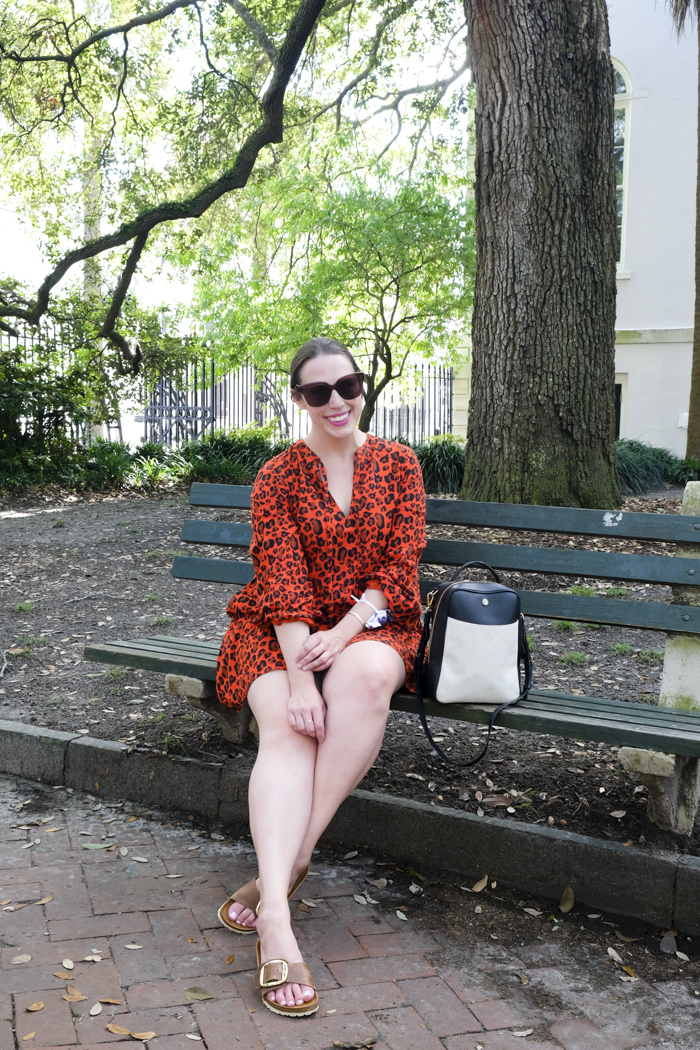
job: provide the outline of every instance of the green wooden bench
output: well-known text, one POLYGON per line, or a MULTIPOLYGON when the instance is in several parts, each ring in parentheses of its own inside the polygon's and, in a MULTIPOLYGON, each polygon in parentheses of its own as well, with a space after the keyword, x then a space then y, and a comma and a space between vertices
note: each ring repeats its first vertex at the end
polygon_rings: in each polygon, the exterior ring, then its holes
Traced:
MULTIPOLYGON (((427 499, 427 523, 669 542, 676 543, 676 557, 449 540, 430 538, 422 559, 425 565, 456 566, 471 560, 482 560, 501 570, 673 586, 672 603, 630 600, 523 589, 518 591, 525 616, 658 630, 668 634, 660 707, 534 688, 525 701, 499 715, 498 726, 616 744, 625 767, 640 774, 650 791, 649 816, 663 826, 690 833, 700 795, 700 710, 700 666, 700 483, 688 484, 682 515, 615 512, 427 499)), ((187 638, 157 636, 87 645, 85 659, 166 673, 168 688, 218 719, 228 740, 241 742, 249 730, 250 712, 235 713, 217 702, 214 685, 219 644, 187 638)), ((176 555, 171 574, 178 578, 242 586, 254 576, 250 560, 176 555)), ((210 520, 185 520, 181 535, 183 542, 224 547, 239 555, 246 553, 252 536, 250 524, 210 520)), ((250 508, 251 487, 194 483, 190 495, 190 505, 225 510, 250 508)), ((426 704, 428 715, 487 724, 490 707, 426 704)), ((415 696, 403 690, 392 697, 392 709, 416 713, 415 696)), ((437 581, 420 579, 423 600, 437 581)))

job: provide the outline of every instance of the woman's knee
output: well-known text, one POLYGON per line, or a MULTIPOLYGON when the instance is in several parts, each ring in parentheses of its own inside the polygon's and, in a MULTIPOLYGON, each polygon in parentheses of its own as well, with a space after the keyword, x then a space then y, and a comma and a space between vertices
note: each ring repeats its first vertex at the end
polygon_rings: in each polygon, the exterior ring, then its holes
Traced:
MULTIPOLYGON (((355 702, 363 703, 371 707, 388 707, 391 696, 400 684, 403 668, 399 667, 400 657, 391 649, 376 643, 368 643, 363 653, 357 653, 357 659, 341 661, 340 656, 327 675, 323 689, 324 697, 330 704, 335 696, 351 694, 355 702)), ((341 657, 354 655, 351 649, 360 649, 358 645, 342 652, 341 657)))

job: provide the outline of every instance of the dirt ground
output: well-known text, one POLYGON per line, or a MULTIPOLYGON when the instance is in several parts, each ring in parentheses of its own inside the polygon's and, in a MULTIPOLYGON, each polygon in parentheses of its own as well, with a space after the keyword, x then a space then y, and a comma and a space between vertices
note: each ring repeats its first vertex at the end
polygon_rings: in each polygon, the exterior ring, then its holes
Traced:
MULTIPOLYGON (((254 762, 254 742, 233 750, 210 717, 191 709, 186 701, 164 693, 163 675, 86 663, 81 659, 85 642, 158 634, 217 639, 227 626, 228 587, 171 578, 170 569, 174 552, 215 553, 209 548, 181 544, 178 537, 184 517, 245 521, 248 513, 190 509, 184 491, 152 496, 46 497, 6 500, 0 504, 0 717, 126 742, 153 752, 176 752, 210 761, 232 753, 246 769, 254 762)), ((614 746, 498 729, 484 761, 468 771, 447 767, 426 742, 416 716, 391 713, 384 748, 361 787, 513 820, 564 826, 573 831, 699 855, 700 832, 689 838, 660 831, 646 820, 646 790, 619 767, 614 746)), ((535 686, 656 704, 658 699, 664 644, 663 633, 575 624, 563 632, 552 621, 528 618, 528 631, 534 644, 535 686), (569 653, 579 654, 580 663, 566 664, 569 653)), ((431 525, 431 535, 464 539, 673 555, 673 545, 606 539, 598 542, 574 537, 431 525)), ((618 597, 669 601, 671 588, 512 573, 506 578, 518 586, 558 591, 576 585, 592 586, 598 593, 625 589, 618 597)), ((478 727, 434 720, 444 745, 465 758, 483 737, 478 727)), ((625 502, 625 509, 677 514, 681 505, 679 489, 625 502)), ((420 574, 434 578, 440 575, 436 566, 424 566, 420 574)))

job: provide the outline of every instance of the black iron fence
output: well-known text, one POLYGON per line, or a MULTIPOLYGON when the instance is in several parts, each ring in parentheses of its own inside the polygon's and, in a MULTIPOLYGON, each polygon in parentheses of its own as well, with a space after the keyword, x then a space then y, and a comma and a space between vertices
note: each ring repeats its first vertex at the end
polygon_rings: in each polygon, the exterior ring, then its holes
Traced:
MULTIPOLYGON (((308 429, 308 415, 297 408, 289 395, 288 376, 275 373, 260 374, 253 366, 248 365, 217 379, 213 362, 202 361, 189 368, 178 387, 170 380, 162 379, 156 384, 142 415, 136 417, 144 426, 143 438, 169 445, 189 441, 220 428, 229 429, 253 424, 264 425, 275 423, 280 436, 295 440, 305 435, 308 429)), ((370 426, 371 433, 393 439, 401 437, 418 444, 433 435, 451 433, 452 427, 453 369, 439 365, 421 364, 410 369, 402 380, 387 387, 380 396, 370 426)))

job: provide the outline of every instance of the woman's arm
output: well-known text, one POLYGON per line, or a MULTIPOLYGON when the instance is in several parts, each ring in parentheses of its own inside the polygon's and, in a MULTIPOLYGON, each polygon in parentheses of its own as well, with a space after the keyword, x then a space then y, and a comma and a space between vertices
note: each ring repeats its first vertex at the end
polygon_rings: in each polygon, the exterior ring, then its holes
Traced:
MULTIPOLYGON (((359 601, 332 629, 309 636, 299 650, 297 665, 300 670, 315 672, 327 669, 352 638, 361 633, 366 622, 374 612, 370 605, 359 601)), ((388 605, 385 595, 380 591, 367 588, 364 593, 368 600, 379 610, 387 609, 388 605)))
POLYGON ((300 651, 309 639, 309 624, 299 621, 275 624, 275 632, 286 664, 290 690, 288 709, 289 725, 298 732, 315 738, 321 743, 325 736, 325 704, 316 686, 313 671, 299 667, 300 651))

